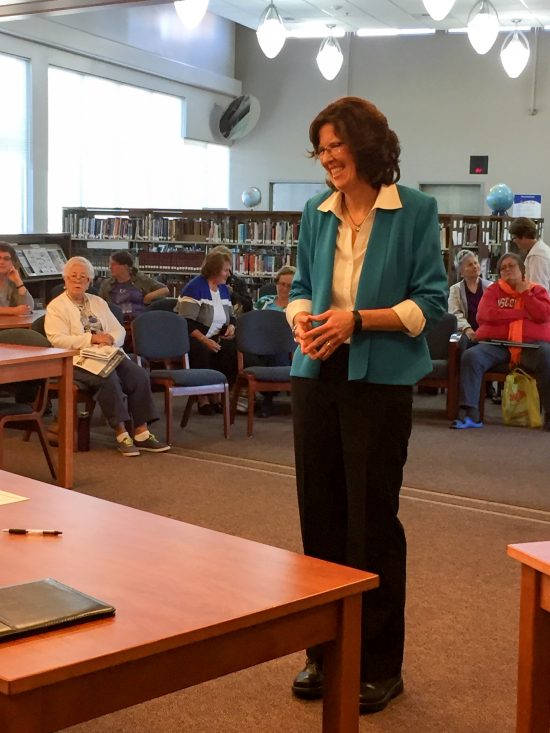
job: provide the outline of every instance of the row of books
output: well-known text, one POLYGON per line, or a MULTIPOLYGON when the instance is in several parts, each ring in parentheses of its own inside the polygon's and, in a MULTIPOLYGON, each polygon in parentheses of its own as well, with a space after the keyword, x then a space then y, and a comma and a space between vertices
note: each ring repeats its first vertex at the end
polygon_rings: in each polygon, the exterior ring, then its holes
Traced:
MULTIPOLYGON (((140 251, 137 264, 141 270, 162 273, 199 273, 205 256, 203 251, 177 249, 172 251, 140 251)), ((283 266, 292 264, 290 253, 256 252, 233 252, 232 257, 232 270, 237 274, 248 276, 271 277, 283 266)), ((106 250, 90 249, 75 252, 87 257, 92 263, 97 272, 106 275, 109 271, 110 252, 106 250)))
POLYGON ((182 242, 186 241, 230 243, 280 243, 288 246, 298 243, 299 223, 285 220, 273 220, 269 217, 260 221, 250 220, 239 220, 234 217, 224 216, 217 220, 197 218, 180 218, 162 217, 151 214, 140 217, 83 216, 76 212, 66 212, 63 221, 64 230, 81 239, 113 239, 128 240, 182 242))

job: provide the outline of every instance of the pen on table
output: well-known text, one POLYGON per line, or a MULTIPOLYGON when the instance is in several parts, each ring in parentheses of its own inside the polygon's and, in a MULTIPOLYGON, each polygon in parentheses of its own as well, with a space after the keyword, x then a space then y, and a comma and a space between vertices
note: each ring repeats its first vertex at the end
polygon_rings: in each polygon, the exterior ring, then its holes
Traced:
POLYGON ((2 529, 2 533, 3 532, 16 535, 33 535, 54 536, 62 535, 62 531, 58 530, 42 529, 35 529, 13 528, 2 529))

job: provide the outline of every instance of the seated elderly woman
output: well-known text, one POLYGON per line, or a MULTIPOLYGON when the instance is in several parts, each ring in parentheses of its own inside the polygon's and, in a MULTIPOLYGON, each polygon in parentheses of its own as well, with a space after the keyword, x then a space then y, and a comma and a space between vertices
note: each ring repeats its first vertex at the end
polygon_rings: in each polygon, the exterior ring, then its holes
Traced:
POLYGON ((122 310, 125 321, 129 322, 142 313, 152 301, 169 295, 169 289, 162 283, 140 273, 134 265, 133 257, 126 249, 111 254, 109 265, 112 276, 102 282, 99 295, 106 300, 119 306, 122 310))
MULTIPOLYGON (((118 451, 124 456, 138 456, 140 451, 161 452, 169 450, 171 446, 161 443, 148 429, 148 424, 158 419, 158 413, 154 404, 148 372, 126 357, 108 377, 100 377, 77 366, 74 369, 74 380, 92 391, 109 425, 115 430, 118 451), (134 438, 130 437, 125 424, 131 420, 134 426, 134 438)), ((94 268, 88 260, 82 257, 71 257, 65 265, 63 272, 66 290, 48 304, 45 321, 46 334, 52 346, 68 349, 84 349, 94 344, 120 347, 124 341, 126 331, 111 312, 107 303, 101 297, 85 293, 94 276, 94 268)))
POLYGON ((475 253, 470 250, 461 250, 457 256, 458 271, 462 279, 449 288, 448 311, 457 317, 457 330, 468 338, 470 342, 475 342, 475 332, 478 328, 477 315, 477 310, 483 294, 492 282, 481 277, 481 269, 479 261, 475 253))
POLYGON ((275 274, 275 279, 276 293, 263 295, 258 299, 254 305, 254 309, 259 310, 272 310, 285 311, 288 305, 290 292, 291 287, 296 268, 292 266, 284 266, 275 274))
MULTIPOLYGON (((235 319, 229 291, 226 283, 231 271, 231 257, 226 253, 215 248, 205 256, 199 275, 192 279, 183 289, 176 308, 177 312, 187 319, 190 338, 190 348, 189 359, 191 368, 208 368, 220 371, 226 375, 230 388, 236 379, 237 363, 235 341, 235 319)), ((198 396, 199 411, 203 416, 223 411, 220 396, 198 396)))
POLYGON ((520 257, 512 252, 502 256, 496 266, 500 279, 486 290, 481 299, 477 312, 478 328, 474 336, 478 343, 476 347, 464 351, 461 360, 459 400, 460 408, 458 418, 450 426, 456 429, 483 428, 479 413, 479 404, 481 385, 484 373, 497 365, 520 365, 535 372, 541 402, 545 412, 544 430, 550 430, 550 296, 544 287, 525 280, 525 267, 520 257), (503 340, 518 343, 536 343, 538 348, 525 348, 494 344, 490 340, 503 340))

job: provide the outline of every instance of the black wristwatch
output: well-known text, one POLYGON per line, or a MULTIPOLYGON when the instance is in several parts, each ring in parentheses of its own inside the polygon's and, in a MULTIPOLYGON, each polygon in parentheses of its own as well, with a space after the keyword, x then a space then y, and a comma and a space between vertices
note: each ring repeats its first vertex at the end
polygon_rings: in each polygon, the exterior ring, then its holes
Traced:
POLYGON ((357 310, 353 310, 352 313, 354 320, 354 325, 353 334, 358 333, 362 331, 363 330, 362 319, 359 311, 357 310))

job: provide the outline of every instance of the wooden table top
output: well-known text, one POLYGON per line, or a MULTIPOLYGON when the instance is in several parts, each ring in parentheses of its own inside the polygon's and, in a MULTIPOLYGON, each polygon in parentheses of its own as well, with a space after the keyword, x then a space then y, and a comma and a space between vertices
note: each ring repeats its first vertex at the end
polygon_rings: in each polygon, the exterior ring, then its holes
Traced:
POLYGON ((377 587, 378 576, 315 559, 133 509, 0 471, 0 489, 29 497, 29 501, 0 505, 0 528, 16 527, 62 529, 62 537, 16 536, 0 532, 1 586, 51 577, 116 606, 117 616, 0 644, 0 693, 11 694, 209 638, 377 587))
POLYGON ((9 344, 4 344, 0 343, 0 365, 14 365, 26 362, 30 359, 34 361, 43 361, 62 356, 70 356, 78 354, 78 351, 49 347, 43 347, 9 344))
POLYGON ((0 330, 3 330, 13 328, 31 328, 33 322, 46 312, 43 310, 39 310, 23 316, 16 316, 12 315, 8 316, 4 315, 0 315, 0 330))
POLYGON ((508 545, 507 550, 507 554, 511 557, 547 575, 550 575, 550 541, 540 541, 534 542, 508 545))

